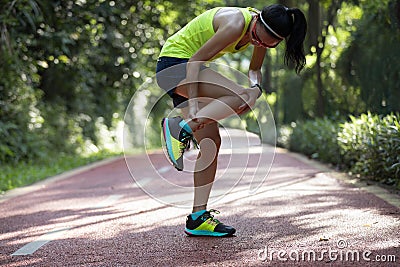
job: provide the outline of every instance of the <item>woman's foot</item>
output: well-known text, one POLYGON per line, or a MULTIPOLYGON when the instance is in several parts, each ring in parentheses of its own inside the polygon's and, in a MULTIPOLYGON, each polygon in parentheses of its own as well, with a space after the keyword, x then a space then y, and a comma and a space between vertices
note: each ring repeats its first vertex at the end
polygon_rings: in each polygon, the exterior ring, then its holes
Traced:
POLYGON ((203 210, 201 211, 195 212, 187 216, 186 224, 185 233, 190 236, 205 236, 224 237, 231 236, 237 231, 233 227, 225 225, 218 220, 214 218, 214 217, 211 213, 219 214, 219 211, 211 209, 210 211, 203 210))
POLYGON ((167 152, 169 158, 174 166, 177 170, 182 171, 183 169, 183 154, 185 150, 189 148, 190 141, 192 140, 197 147, 197 144, 193 136, 193 131, 189 126, 181 117, 177 116, 172 118, 164 118, 161 123, 164 139, 166 144, 167 152))

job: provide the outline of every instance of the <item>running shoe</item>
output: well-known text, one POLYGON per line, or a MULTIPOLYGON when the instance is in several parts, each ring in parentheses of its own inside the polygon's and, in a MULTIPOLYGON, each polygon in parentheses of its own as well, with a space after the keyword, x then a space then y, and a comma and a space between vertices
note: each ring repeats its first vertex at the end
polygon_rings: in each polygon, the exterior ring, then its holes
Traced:
POLYGON ((202 214, 194 213, 187 216, 186 224, 185 233, 190 236, 205 236, 224 237, 231 236, 237 231, 233 227, 225 225, 218 220, 214 218, 214 217, 211 213, 219 214, 219 211, 211 209, 210 211, 204 210, 202 214))
POLYGON ((194 141, 193 142, 197 148, 198 147, 197 143, 193 136, 193 132, 189 126, 181 117, 177 116, 172 118, 164 118, 161 123, 162 128, 168 156, 174 166, 177 170, 182 171, 183 169, 183 154, 185 150, 189 149, 190 145, 190 141, 194 141))

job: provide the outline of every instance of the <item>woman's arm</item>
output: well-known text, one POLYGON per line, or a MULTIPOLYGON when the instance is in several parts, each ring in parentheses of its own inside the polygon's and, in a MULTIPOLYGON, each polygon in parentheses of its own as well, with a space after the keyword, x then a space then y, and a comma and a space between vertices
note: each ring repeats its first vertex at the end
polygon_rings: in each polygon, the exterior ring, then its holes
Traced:
POLYGON ((255 90, 249 89, 247 94, 248 96, 248 101, 239 107, 240 112, 237 114, 244 114, 255 104, 256 100, 260 97, 262 93, 260 85, 262 80, 261 67, 266 53, 266 49, 262 47, 255 46, 253 52, 250 64, 249 69, 248 75, 250 83, 250 87, 255 90))
POLYGON ((208 61, 225 48, 239 39, 242 33, 245 23, 244 17, 240 11, 229 11, 228 15, 216 16, 214 19, 215 33, 189 60, 187 67, 187 74, 186 79, 188 83, 189 111, 188 118, 194 118, 198 110, 198 104, 196 100, 197 96, 198 84, 197 82, 201 64, 208 61))
POLYGON ((261 69, 263 61, 265 57, 266 51, 266 49, 262 47, 254 47, 254 48, 249 68, 248 77, 249 75, 250 84, 251 88, 257 84, 259 86, 261 85, 262 79, 261 69))

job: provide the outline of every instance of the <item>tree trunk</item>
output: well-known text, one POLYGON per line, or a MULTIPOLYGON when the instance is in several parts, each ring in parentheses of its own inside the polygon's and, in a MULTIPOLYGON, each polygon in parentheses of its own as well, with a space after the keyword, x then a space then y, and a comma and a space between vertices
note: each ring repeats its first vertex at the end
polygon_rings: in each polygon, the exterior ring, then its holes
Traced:
POLYGON ((309 6, 307 22, 308 20, 308 29, 307 33, 308 37, 308 46, 310 50, 313 47, 317 47, 318 45, 318 37, 320 36, 321 28, 321 19, 319 1, 315 0, 308 0, 309 6))
POLYGON ((308 16, 308 29, 307 33, 308 37, 308 46, 311 52, 316 53, 317 59, 315 69, 316 67, 317 83, 316 85, 317 89, 316 114, 318 117, 322 117, 325 113, 324 92, 322 79, 321 60, 321 56, 323 49, 323 43, 318 43, 321 39, 321 18, 319 1, 315 0, 308 0, 309 5, 308 16))
POLYGON ((338 10, 342 4, 343 0, 332 0, 331 4, 327 12, 326 25, 322 32, 320 32, 320 37, 317 47, 316 45, 317 62, 316 60, 317 80, 317 89, 318 93, 316 113, 317 116, 320 117, 324 116, 326 111, 325 105, 324 92, 322 77, 322 70, 321 66, 322 58, 322 54, 325 47, 326 35, 327 37, 329 27, 333 24, 338 10))
POLYGON ((316 63, 317 77, 317 102, 316 113, 317 117, 323 117, 325 114, 325 106, 324 91, 322 79, 321 59, 321 55, 323 50, 323 46, 322 48, 317 48, 317 59, 316 63))

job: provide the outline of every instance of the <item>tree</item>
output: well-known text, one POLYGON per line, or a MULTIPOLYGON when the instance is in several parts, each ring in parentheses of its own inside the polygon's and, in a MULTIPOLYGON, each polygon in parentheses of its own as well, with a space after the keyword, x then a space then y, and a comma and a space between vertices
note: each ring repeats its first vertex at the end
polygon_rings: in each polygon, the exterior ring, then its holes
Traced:
POLYGON ((340 71, 347 85, 360 88, 360 99, 365 102, 367 109, 372 112, 380 114, 386 114, 392 112, 400 111, 400 105, 398 100, 400 96, 400 54, 399 1, 375 1, 369 2, 363 1, 359 1, 364 13, 357 30, 353 35, 352 41, 343 55, 340 61, 340 71))
POLYGON ((0 25, 1 32, 0 49, 0 132, 1 142, 0 146, 1 160, 7 160, 34 157, 46 149, 50 151, 72 151, 83 146, 87 143, 101 144, 97 129, 104 126, 112 127, 114 119, 120 117, 134 93, 147 78, 154 75, 157 56, 164 41, 189 20, 202 12, 217 1, 185 1, 181 0, 169 1, 103 1, 97 0, 75 1, 26 0, 16 1, 7 1, 1 0, 0 25))

